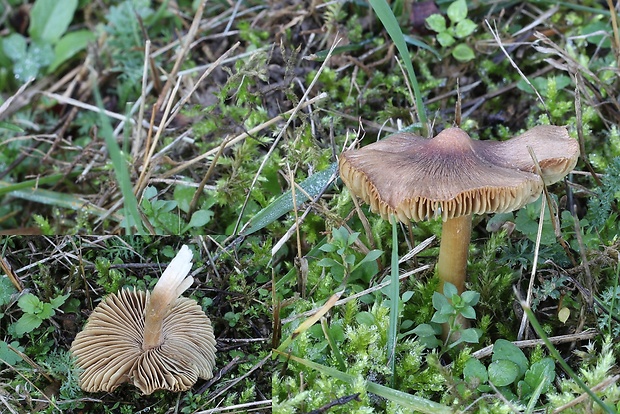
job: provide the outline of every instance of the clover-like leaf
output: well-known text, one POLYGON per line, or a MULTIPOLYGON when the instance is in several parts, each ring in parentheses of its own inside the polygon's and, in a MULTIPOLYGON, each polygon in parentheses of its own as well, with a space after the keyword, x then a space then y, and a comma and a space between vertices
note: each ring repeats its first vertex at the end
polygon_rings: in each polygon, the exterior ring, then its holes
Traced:
POLYGON ((451 3, 446 12, 450 20, 454 25, 464 20, 467 16, 468 12, 467 5, 465 0, 457 0, 451 3))
POLYGON ((465 19, 457 23, 455 28, 454 33, 457 38, 464 38, 470 35, 474 32, 477 27, 476 23, 469 19, 465 19))
POLYGON ((448 47, 455 43, 455 41, 454 37, 447 32, 440 32, 442 33, 438 33, 437 38, 438 41, 442 47, 448 47))
POLYGON ((454 48, 452 52, 452 56, 457 60, 461 62, 467 62, 473 60, 475 57, 474 51, 468 45, 464 44, 459 44, 454 48))
POLYGON ((493 362, 489 365, 488 370, 489 381, 494 385, 498 387, 506 386, 512 384, 517 379, 519 372, 519 367, 514 362, 507 360, 498 360, 493 362))
POLYGON ((520 349, 511 342, 504 339, 498 339, 494 345, 492 359, 493 361, 502 360, 508 360, 514 362, 519 368, 519 377, 522 377, 528 369, 529 362, 521 349, 520 349))
POLYGON ((426 25, 432 30, 438 33, 440 33, 446 31, 447 26, 446 25, 446 21, 444 17, 442 15, 438 14, 433 14, 426 18, 426 25))

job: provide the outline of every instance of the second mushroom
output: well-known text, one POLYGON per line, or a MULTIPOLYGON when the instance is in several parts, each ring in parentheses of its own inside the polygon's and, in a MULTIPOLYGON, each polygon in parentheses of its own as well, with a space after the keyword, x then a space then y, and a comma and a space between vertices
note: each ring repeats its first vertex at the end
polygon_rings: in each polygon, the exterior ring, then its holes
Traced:
POLYGON ((544 186, 557 182, 573 169, 578 159, 579 149, 577 141, 570 138, 565 127, 555 126, 537 126, 518 136, 504 142, 472 140, 466 132, 458 128, 448 128, 430 140, 410 133, 399 133, 360 149, 342 152, 339 160, 340 176, 353 195, 360 197, 385 219, 393 215, 403 222, 426 220, 441 216, 443 223, 437 271, 440 282, 439 291, 443 293, 443 284, 448 281, 456 286, 459 294, 464 291, 469 246, 473 214, 510 212, 536 200, 540 196, 544 186), (537 159, 543 177, 538 174, 530 149, 537 159))

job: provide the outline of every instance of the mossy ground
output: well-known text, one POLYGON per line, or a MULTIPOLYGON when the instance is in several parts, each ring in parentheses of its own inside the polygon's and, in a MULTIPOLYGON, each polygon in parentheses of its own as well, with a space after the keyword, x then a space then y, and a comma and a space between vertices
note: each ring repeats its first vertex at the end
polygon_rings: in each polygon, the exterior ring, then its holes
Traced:
MULTIPOLYGON (((23 314, 9 280, 3 276, 2 316, 0 354, 9 356, 5 343, 17 347, 34 361, 2 361, 0 397, 8 411, 127 412, 196 412, 273 399, 277 412, 309 412, 334 403, 329 412, 396 412, 404 408, 365 389, 365 379, 462 410, 498 412, 527 409, 515 383, 512 406, 496 393, 467 382, 463 367, 472 353, 501 339, 516 341, 522 315, 513 291, 527 295, 532 267, 536 261, 531 305, 548 336, 595 332, 585 340, 557 345, 561 353, 591 387, 609 383, 601 395, 610 404, 617 405, 617 348, 618 322, 618 282, 620 170, 619 39, 614 11, 603 2, 588 1, 575 5, 559 2, 467 2, 467 18, 475 23, 475 32, 455 42, 475 50, 475 60, 458 61, 418 19, 426 13, 417 3, 390 3, 406 39, 424 104, 418 108, 399 53, 367 2, 206 2, 200 15, 198 0, 79 2, 62 36, 74 34, 75 53, 60 54, 59 40, 29 27, 29 18, 42 19, 32 4, 11 0, 0 4, 0 100, 11 103, 0 110, 0 229, 4 273, 15 272, 23 289, 51 306, 67 295, 52 317, 40 312, 41 325, 21 337, 10 328, 23 314), (400 256, 441 231, 438 221, 399 226, 397 245, 392 245, 391 226, 363 206, 357 211, 346 188, 315 173, 330 171, 340 152, 358 138, 362 146, 405 127, 424 135, 419 111, 424 110, 435 132, 453 124, 459 94, 463 127, 473 138, 503 140, 541 123, 565 125, 582 146, 582 158, 568 181, 548 188, 559 215, 554 227, 549 216, 538 236, 539 203, 509 214, 476 218, 471 246, 468 288, 481 293, 474 324, 483 333, 478 345, 442 354, 425 349, 410 330, 431 320, 437 241, 400 265, 402 271, 423 268, 400 283, 400 335, 395 350, 398 366, 391 372, 386 351, 389 298, 385 289, 370 292, 331 309, 326 318, 293 339, 285 352, 356 376, 352 385, 283 357, 265 360, 271 347, 276 348, 317 308, 342 287, 346 269, 324 265, 352 255, 355 264, 376 248, 386 254, 359 267, 346 278, 344 299, 384 282, 393 246, 400 256), (106 294, 124 286, 151 287, 157 273, 151 264, 167 261, 182 242, 194 245, 202 251, 200 281, 191 291, 216 323, 220 377, 207 390, 201 382, 191 392, 140 397, 130 386, 104 396, 85 395, 75 387, 66 351, 89 311, 106 294), (344 247, 344 256, 318 247, 334 241, 334 231, 361 234, 344 247), (293 188, 296 201, 308 190, 311 201, 294 208, 279 197, 293 188), (62 60, 31 59, 35 45, 62 60), (14 75, 34 72, 37 78, 20 91, 24 78, 14 75), (495 31, 509 55, 499 48, 491 31, 495 31)), ((574 402, 582 391, 556 366, 556 379, 534 404, 537 410, 574 402)), ((548 354, 541 346, 523 350, 532 366, 548 354)), ((430 10, 446 15, 451 1, 439 0, 430 10)), ((53 14, 46 20, 52 28, 63 18, 53 14)), ((590 402, 569 408, 581 413, 590 402)))

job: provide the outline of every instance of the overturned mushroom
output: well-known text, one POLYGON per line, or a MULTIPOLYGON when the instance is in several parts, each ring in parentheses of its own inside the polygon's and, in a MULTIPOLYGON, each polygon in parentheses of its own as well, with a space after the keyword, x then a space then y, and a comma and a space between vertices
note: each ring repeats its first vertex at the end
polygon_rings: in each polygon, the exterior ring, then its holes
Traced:
POLYGON ((71 347, 71 352, 78 366, 83 369, 79 379, 81 388, 89 392, 105 391, 110 392, 123 383, 131 382, 145 394, 150 394, 158 389, 177 391, 188 390, 199 378, 210 379, 215 363, 215 339, 210 321, 196 301, 179 296, 193 284, 193 278, 188 275, 192 265, 192 252, 185 244, 165 270, 151 293, 126 289, 107 296, 91 314, 84 330, 77 335, 71 347))
POLYGON ((442 292, 444 281, 455 285, 461 294, 464 289, 472 214, 510 212, 538 199, 544 186, 561 180, 576 164, 579 153, 578 143, 569 137, 566 128, 554 126, 538 126, 505 142, 472 140, 462 129, 448 128, 429 140, 410 133, 399 133, 360 149, 343 152, 339 160, 340 176, 352 193, 360 197, 385 219, 394 214, 402 222, 424 220, 440 216, 444 220, 437 271, 442 292), (528 148, 535 154, 542 172, 542 177, 536 173, 536 167, 528 148))

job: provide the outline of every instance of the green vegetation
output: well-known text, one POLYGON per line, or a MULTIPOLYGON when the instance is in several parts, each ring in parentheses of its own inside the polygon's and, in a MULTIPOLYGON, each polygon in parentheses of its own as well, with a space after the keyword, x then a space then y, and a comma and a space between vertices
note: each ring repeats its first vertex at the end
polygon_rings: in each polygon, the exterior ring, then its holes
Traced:
MULTIPOLYGON (((6 405, 17 412, 103 412, 136 412, 147 409, 163 414, 173 405, 181 412, 193 412, 214 407, 250 403, 260 408, 265 406, 264 398, 271 390, 268 338, 264 335, 270 323, 270 312, 265 304, 270 295, 257 280, 248 281, 243 275, 232 274, 225 270, 227 259, 218 261, 222 266, 216 274, 212 274, 208 255, 198 247, 210 245, 205 238, 183 239, 175 237, 92 237, 9 237, 2 240, 3 257, 14 266, 13 270, 23 286, 16 287, 6 275, 0 276, 0 310, 2 314, 0 350, 3 388, 7 394, 6 405), (151 290, 165 267, 184 242, 194 251, 194 286, 185 294, 197 301, 211 319, 217 337, 216 369, 221 370, 228 365, 220 380, 213 384, 200 379, 191 392, 179 394, 159 390, 148 396, 142 396, 137 388, 126 384, 119 387, 112 393, 85 393, 78 385, 79 369, 74 363, 68 350, 74 337, 83 327, 90 313, 106 295, 123 288, 151 290)), ((238 260, 247 261, 243 253, 238 260)))
POLYGON ((611 412, 620 410, 618 375, 620 319, 620 107, 618 103, 620 40, 617 11, 602 2, 485 2, 441 0, 434 2, 260 2, 116 0, 103 2, 34 0, 0 1, 0 389, 2 403, 10 412, 180 412, 251 411, 284 413, 459 412, 611 412), (337 177, 338 156, 343 150, 368 144, 402 129, 428 137, 456 123, 475 139, 502 141, 540 124, 565 125, 583 150, 578 165, 565 181, 549 186, 544 196, 516 212, 474 217, 465 292, 459 296, 449 284, 441 293, 434 273, 441 230, 440 220, 393 225, 353 198, 337 177), (213 320, 218 341, 217 379, 178 394, 161 391, 145 398, 129 385, 104 395, 82 392, 68 348, 90 313, 106 294, 128 287, 151 290, 161 270, 184 242, 195 251, 196 282, 188 292, 213 320), (442 322, 453 328, 448 342, 441 337, 442 322))

